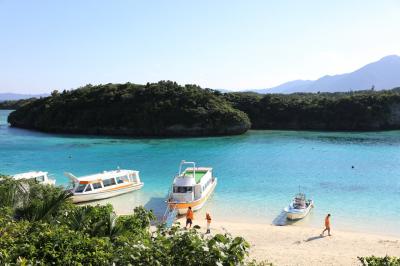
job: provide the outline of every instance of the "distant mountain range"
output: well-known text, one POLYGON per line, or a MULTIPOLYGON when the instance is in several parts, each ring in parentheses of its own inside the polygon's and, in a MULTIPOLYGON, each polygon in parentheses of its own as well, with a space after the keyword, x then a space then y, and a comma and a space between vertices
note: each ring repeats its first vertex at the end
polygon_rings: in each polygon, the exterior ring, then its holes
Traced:
POLYGON ((400 56, 395 55, 391 55, 383 58, 378 61, 368 64, 361 68, 353 72, 331 76, 327 75, 316 80, 296 80, 287 82, 275 87, 267 89, 253 90, 252 91, 260 93, 283 93, 306 92, 337 92, 363 90, 371 89, 373 86, 375 90, 390 89, 396 87, 400 87, 400 56))
POLYGON ((46 97, 50 95, 48 94, 26 94, 8 93, 0 93, 0 103, 1 101, 16 100, 27 99, 31 98, 35 98, 46 97))
MULTIPOLYGON (((373 87, 375 90, 390 89, 397 87, 400 87, 400 56, 394 55, 389 55, 375 62, 368 64, 353 72, 331 76, 329 75, 324 76, 316 80, 296 80, 287 82, 272 88, 260 89, 251 89, 245 90, 264 94, 267 93, 284 93, 307 92, 341 92, 363 90, 367 90, 373 87)), ((34 97, 37 98, 49 96, 49 94, 27 94, 5 93, 0 93, 0 101, 25 99, 34 97)), ((223 93, 232 91, 230 89, 216 89, 223 93)))

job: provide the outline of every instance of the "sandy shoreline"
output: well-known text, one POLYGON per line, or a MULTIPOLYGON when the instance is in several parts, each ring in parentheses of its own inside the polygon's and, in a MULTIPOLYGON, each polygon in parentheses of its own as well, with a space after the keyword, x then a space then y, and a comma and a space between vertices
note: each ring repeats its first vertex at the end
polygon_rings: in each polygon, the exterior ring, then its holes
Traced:
MULTIPOLYGON (((213 234, 228 232, 235 236, 242 236, 251 244, 250 257, 259 260, 266 260, 277 265, 360 265, 357 260, 357 256, 383 256, 387 255, 394 256, 400 256, 400 238, 380 235, 333 230, 331 237, 320 237, 321 229, 307 227, 289 226, 276 226, 268 224, 250 223, 239 223, 219 220, 212 223, 211 230, 213 234)), ((194 224, 201 226, 201 230, 205 230, 206 223, 202 216, 195 217, 194 224)), ((179 221, 183 226, 185 221, 182 217, 179 221)))

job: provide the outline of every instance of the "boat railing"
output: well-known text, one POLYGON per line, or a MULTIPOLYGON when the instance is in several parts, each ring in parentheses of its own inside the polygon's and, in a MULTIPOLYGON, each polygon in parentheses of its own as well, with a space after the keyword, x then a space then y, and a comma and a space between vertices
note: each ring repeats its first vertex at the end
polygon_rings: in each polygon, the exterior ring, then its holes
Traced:
POLYGON ((172 227, 173 223, 174 223, 178 213, 175 203, 172 207, 169 203, 166 208, 166 210, 163 216, 162 222, 164 223, 167 228, 168 228, 172 227))
POLYGON ((179 167, 179 176, 183 175, 182 174, 182 169, 183 165, 188 164, 194 165, 193 166, 193 176, 195 176, 195 167, 196 169, 195 164, 195 162, 188 162, 184 160, 182 160, 179 167))

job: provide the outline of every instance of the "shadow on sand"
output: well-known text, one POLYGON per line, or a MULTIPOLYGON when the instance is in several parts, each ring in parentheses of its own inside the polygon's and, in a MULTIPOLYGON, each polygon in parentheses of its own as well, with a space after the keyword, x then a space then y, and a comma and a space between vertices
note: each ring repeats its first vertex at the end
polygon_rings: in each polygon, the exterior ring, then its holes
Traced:
POLYGON ((324 236, 319 235, 317 236, 311 237, 305 240, 305 242, 308 242, 324 238, 324 236))
POLYGON ((167 205, 165 202, 165 198, 157 197, 153 197, 143 206, 148 210, 153 210, 153 213, 156 215, 157 219, 161 220, 162 219, 166 209, 167 205))
POLYGON ((287 217, 286 213, 283 210, 272 222, 273 225, 280 226, 284 226, 288 224, 287 217))
MULTIPOLYGON (((285 212, 283 210, 272 222, 273 225, 278 226, 283 226, 295 224, 295 223, 299 221, 292 221, 287 219, 287 216, 285 212)), ((309 237, 308 239, 304 240, 304 242, 308 242, 324 238, 325 236, 318 235, 318 236, 309 237)), ((301 243, 300 241, 295 242, 298 243, 296 242, 301 243)))
POLYGON ((304 220, 308 219, 307 218, 300 220, 289 220, 287 219, 287 215, 283 210, 272 222, 273 225, 277 226, 281 226, 292 225, 297 223, 301 223, 305 221, 304 220))

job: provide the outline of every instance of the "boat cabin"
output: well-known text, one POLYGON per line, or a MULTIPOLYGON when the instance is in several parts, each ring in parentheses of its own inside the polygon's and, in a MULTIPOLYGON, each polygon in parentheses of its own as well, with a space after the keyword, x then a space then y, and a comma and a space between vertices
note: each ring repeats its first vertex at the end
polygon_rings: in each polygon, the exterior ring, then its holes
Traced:
POLYGON ((197 200, 201 198, 208 192, 211 187, 213 180, 212 172, 212 168, 200 167, 196 167, 194 162, 187 162, 183 161, 180 166, 178 175, 174 179, 171 196, 171 200, 175 202, 191 202, 197 200), (185 164, 189 164, 193 166, 183 169, 185 164))
POLYGON ((118 169, 117 170, 107 171, 95 174, 79 177, 77 177, 70 173, 65 173, 73 182, 74 187, 70 190, 73 194, 72 198, 72 202, 77 203, 104 199, 120 195, 126 193, 141 189, 144 184, 139 177, 139 171, 133 170, 118 169))
POLYGON ((307 203, 305 194, 301 193, 298 193, 295 197, 293 201, 293 207, 296 209, 305 209, 307 207, 307 203))
POLYGON ((113 171, 105 171, 101 173, 92 175, 84 176, 78 178, 69 173, 65 173, 74 181, 74 186, 73 193, 88 193, 102 190, 115 187, 119 187, 125 185, 125 184, 140 183, 139 175, 139 171, 129 170, 115 170, 113 171))

